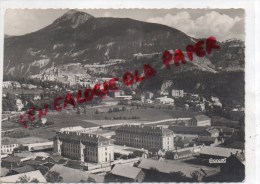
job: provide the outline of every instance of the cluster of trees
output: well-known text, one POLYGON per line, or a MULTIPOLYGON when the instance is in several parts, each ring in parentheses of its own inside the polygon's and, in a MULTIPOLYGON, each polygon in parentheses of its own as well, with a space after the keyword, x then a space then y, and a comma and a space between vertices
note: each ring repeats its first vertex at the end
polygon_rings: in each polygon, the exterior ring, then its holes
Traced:
POLYGON ((133 154, 125 155, 123 155, 119 153, 114 153, 114 157, 115 161, 117 159, 128 159, 135 158, 137 157, 133 154))
POLYGON ((31 179, 31 178, 26 175, 22 175, 24 176, 19 177, 17 181, 15 182, 18 183, 30 183, 28 182, 35 183, 39 183, 39 180, 36 178, 31 179))
POLYGON ((60 82, 56 81, 43 81, 39 79, 32 79, 24 77, 9 75, 4 75, 3 77, 3 81, 16 81, 20 83, 21 84, 30 84, 38 86, 40 86, 44 89, 46 88, 50 88, 50 86, 54 86, 57 85, 59 87, 69 87, 69 85, 68 84, 64 84, 60 82))
POLYGON ((126 116, 121 117, 123 116, 113 117, 109 117, 105 116, 105 119, 108 120, 114 119, 115 120, 120 120, 124 119, 122 120, 133 119, 140 119, 140 117, 136 116, 124 117, 126 116))
POLYGON ((151 169, 145 172, 145 177, 144 182, 196 182, 201 181, 202 177, 200 173, 196 171, 195 171, 192 173, 191 174, 192 177, 190 178, 185 175, 181 172, 172 172, 168 174, 163 173, 159 172, 156 168, 151 168, 151 169))
POLYGON ((3 111, 15 111, 17 110, 15 98, 15 95, 8 92, 9 93, 7 93, 5 98, 2 98, 2 107, 3 111))
POLYGON ((86 181, 82 179, 81 181, 80 179, 80 183, 96 183, 95 179, 91 177, 89 177, 86 181))
POLYGON ((46 176, 47 183, 48 181, 50 183, 63 182, 63 178, 59 175, 61 174, 55 171, 50 171, 46 176))

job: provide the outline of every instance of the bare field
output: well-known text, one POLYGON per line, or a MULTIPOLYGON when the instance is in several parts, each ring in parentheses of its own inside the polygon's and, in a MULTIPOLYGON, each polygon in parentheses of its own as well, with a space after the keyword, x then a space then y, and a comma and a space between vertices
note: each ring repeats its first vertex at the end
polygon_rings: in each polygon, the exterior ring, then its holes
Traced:
MULTIPOLYGON (((199 113, 187 111, 175 111, 167 109, 156 109, 152 108, 142 109, 137 109, 134 107, 130 107, 134 109, 133 110, 114 112, 95 113, 97 109, 108 108, 108 107, 94 107, 86 109, 85 113, 82 112, 78 115, 75 110, 69 110, 71 111, 64 110, 60 112, 52 111, 46 116, 48 122, 52 122, 55 124, 44 127, 29 129, 27 129, 20 125, 20 129, 15 131, 19 131, 30 134, 30 136, 35 136, 43 138, 50 139, 55 135, 55 131, 59 130, 60 128, 72 126, 92 127, 116 124, 128 124, 126 123, 132 124, 153 121, 157 121, 166 119, 186 117, 191 117, 195 115, 200 114, 199 113), (123 117, 133 117, 134 116, 138 117, 138 119, 123 119, 123 117), (122 119, 118 120, 114 120, 113 117, 122 117, 122 119)), ((9 123, 2 122, 2 125, 8 128, 11 124, 9 123)))

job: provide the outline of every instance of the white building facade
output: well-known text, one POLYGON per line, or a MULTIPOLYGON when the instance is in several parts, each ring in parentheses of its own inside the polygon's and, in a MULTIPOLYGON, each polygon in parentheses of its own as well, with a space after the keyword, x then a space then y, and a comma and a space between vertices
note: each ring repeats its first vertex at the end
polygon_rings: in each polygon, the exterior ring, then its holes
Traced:
POLYGON ((113 161, 114 161, 114 146, 113 141, 102 136, 88 133, 70 132, 66 131, 62 133, 60 132, 56 133, 58 134, 54 137, 54 152, 56 152, 65 157, 82 161, 83 162, 84 162, 107 163, 113 161))

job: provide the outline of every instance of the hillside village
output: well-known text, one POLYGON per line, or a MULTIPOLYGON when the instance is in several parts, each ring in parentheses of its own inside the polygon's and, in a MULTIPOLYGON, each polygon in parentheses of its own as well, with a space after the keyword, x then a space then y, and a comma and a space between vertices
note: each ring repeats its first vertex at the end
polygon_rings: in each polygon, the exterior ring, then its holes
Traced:
MULTIPOLYGON (((220 181, 224 174, 229 176, 230 180, 238 179, 236 174, 244 171, 244 144, 242 135, 244 131, 243 119, 244 111, 242 107, 235 107, 228 111, 224 109, 218 97, 212 96, 209 99, 198 94, 187 93, 182 89, 164 88, 156 93, 148 91, 137 92, 131 89, 110 91, 106 97, 102 99, 96 98, 93 102, 85 104, 78 104, 76 108, 69 106, 61 112, 56 112, 50 108, 47 116, 30 123, 26 130, 19 122, 19 114, 25 112, 33 105, 40 109, 42 101, 50 100, 63 91, 76 92, 76 88, 70 85, 64 86, 57 84, 49 87, 13 81, 4 81, 3 86, 3 101, 9 103, 13 102, 12 106, 3 106, 2 121, 2 144, 1 148, 2 162, 2 172, 1 181, 12 178, 17 181, 21 176, 34 179, 36 169, 39 182, 43 181, 56 182, 62 181, 67 182, 71 181, 67 174, 72 173, 77 174, 79 180, 101 182, 127 182, 147 182, 151 180, 151 176, 157 173, 158 177, 155 181, 163 181, 165 177, 174 179, 165 181, 220 181), (182 116, 170 115, 168 119, 162 119, 155 121, 151 118, 139 116, 137 112, 141 110, 144 115, 153 109, 161 113, 184 112, 182 116), (65 115, 73 117, 80 116, 80 120, 71 121, 60 129, 53 127, 63 122, 54 119, 65 115), (209 163, 209 159, 224 159, 225 163, 209 163), (233 162, 240 162, 241 166, 232 167, 233 162), (76 121, 81 121, 80 126, 74 125, 76 121), (90 140, 92 145, 86 144, 90 140), (80 158, 77 154, 83 154, 80 158)), ((92 82, 107 80, 101 78, 92 82)), ((85 83, 90 87, 92 83, 85 83)))

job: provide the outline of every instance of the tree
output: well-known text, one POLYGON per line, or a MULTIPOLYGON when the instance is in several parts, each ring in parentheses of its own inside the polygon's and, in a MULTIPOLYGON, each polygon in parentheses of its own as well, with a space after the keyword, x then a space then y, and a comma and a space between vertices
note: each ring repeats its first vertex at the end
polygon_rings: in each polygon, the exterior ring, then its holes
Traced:
POLYGON ((114 156, 115 161, 116 159, 120 158, 121 154, 120 153, 116 153, 115 151, 114 156))
POLYGON ((18 178, 20 179, 15 182, 18 183, 30 183, 28 182, 35 183, 39 183, 39 180, 37 178, 33 178, 31 181, 31 178, 29 176, 25 175, 22 176, 18 178))
POLYGON ((151 168, 146 172, 145 176, 145 180, 143 181, 148 182, 163 182, 161 181, 160 180, 160 172, 155 168, 151 168))
POLYGON ((30 181, 30 177, 26 176, 28 175, 24 175, 18 178, 19 180, 16 181, 16 183, 28 183, 30 181))
POLYGON ((203 177, 201 173, 198 171, 193 171, 191 174, 191 176, 195 183, 196 182, 201 181, 203 177))
POLYGON ((55 171, 52 171, 48 172, 48 173, 46 177, 47 182, 55 183, 56 182, 62 182, 63 180, 63 178, 59 175, 61 174, 55 171))
POLYGON ((190 179, 189 178, 185 176, 183 172, 177 171, 179 172, 173 172, 169 173, 169 181, 172 182, 172 181, 177 182, 190 182, 190 179))
POLYGON ((135 158, 137 157, 133 154, 129 154, 128 157, 130 160, 131 158, 135 158))
POLYGON ((91 177, 90 176, 87 180, 87 183, 96 183, 95 179, 91 177))
POLYGON ((185 174, 179 171, 179 172, 164 173, 160 172, 155 168, 149 168, 151 169, 147 171, 145 177, 145 182, 191 182, 192 180, 184 175, 185 174))
POLYGON ((39 180, 35 178, 30 181, 33 183, 39 183, 39 180))
POLYGON ((2 101, 2 105, 3 111, 12 111, 16 110, 16 103, 14 99, 15 98, 11 99, 11 96, 10 99, 4 99, 3 97, 2 101))

